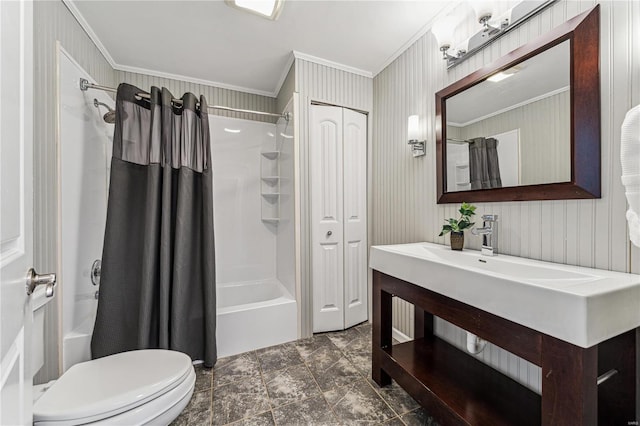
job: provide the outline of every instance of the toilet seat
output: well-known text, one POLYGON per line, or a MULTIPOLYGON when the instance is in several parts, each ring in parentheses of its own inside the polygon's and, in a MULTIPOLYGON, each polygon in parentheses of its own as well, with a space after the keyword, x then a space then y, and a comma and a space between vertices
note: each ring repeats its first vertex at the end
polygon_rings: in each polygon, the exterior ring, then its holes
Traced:
POLYGON ((189 402, 195 383, 195 373, 189 357, 179 352, 163 350, 138 350, 114 355, 78 364, 69 369, 34 405, 34 425, 68 425, 92 423, 119 424, 143 424, 155 419, 171 410, 179 412, 189 402))

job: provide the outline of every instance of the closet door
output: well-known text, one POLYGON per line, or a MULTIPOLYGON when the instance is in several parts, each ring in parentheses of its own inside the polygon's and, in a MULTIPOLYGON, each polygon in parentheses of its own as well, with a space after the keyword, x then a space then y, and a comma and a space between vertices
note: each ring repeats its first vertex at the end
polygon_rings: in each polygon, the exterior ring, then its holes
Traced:
POLYGON ((313 331, 318 332, 344 329, 344 297, 343 274, 344 267, 343 250, 343 131, 341 108, 312 105, 310 109, 311 132, 310 155, 311 187, 311 220, 313 311, 313 331))
POLYGON ((344 329, 367 320, 367 214, 367 183, 366 179, 367 139, 367 120, 365 115, 348 109, 343 109, 343 152, 344 248, 344 329))

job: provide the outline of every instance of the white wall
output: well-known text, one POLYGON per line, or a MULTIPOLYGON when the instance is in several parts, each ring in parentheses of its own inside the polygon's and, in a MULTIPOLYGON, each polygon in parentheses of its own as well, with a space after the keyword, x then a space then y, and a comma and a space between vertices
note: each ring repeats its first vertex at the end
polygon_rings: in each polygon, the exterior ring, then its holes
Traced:
MULTIPOLYGON (((57 40, 92 77, 106 85, 115 85, 115 72, 72 15, 61 1, 35 1, 34 6, 34 92, 38 98, 34 105, 34 266, 37 271, 48 272, 56 271, 58 266, 58 177, 57 158, 59 146, 57 138, 59 130, 58 126, 57 107, 59 101, 56 89, 58 77, 57 60, 57 40)), ((59 341, 58 313, 59 308, 57 303, 49 303, 46 308, 45 331, 45 365, 34 379, 35 383, 42 383, 58 377, 59 369, 58 345, 59 341)))
MULTIPOLYGON (((105 123, 102 118, 106 110, 103 106, 98 110, 93 104, 94 98, 114 108, 114 101, 104 92, 84 92, 77 89, 80 77, 90 79, 89 75, 62 52, 60 58, 60 172, 60 239, 61 245, 58 293, 62 298, 62 338, 64 343, 70 333, 86 324, 93 325, 98 302, 93 295, 98 288, 91 283, 90 273, 93 262, 102 257, 102 252, 106 215, 108 172, 112 149, 113 125, 105 123)), ((91 359, 87 341, 83 351, 77 352, 63 344, 62 350, 63 371, 78 362, 91 359)))
MULTIPOLYGON (((432 34, 426 33, 374 79, 373 181, 374 195, 374 244, 387 244, 426 241, 445 244, 448 240, 438 236, 445 218, 456 216, 457 204, 437 205, 436 198, 435 129, 434 125, 436 92, 595 5, 596 1, 561 1, 471 57, 466 61, 448 72, 432 34), (424 124, 427 142, 427 156, 412 159, 406 144, 406 119, 410 114, 420 114, 424 124)), ((484 203, 477 203, 477 214, 495 213, 500 215, 499 249, 502 253, 562 263, 620 271, 640 271, 640 250, 630 248, 624 217, 626 202, 620 179, 621 172, 619 154, 620 126, 626 112, 640 101, 640 3, 635 1, 601 1, 601 48, 602 174, 602 198, 595 200, 572 200, 484 203)), ((485 361, 534 388, 539 384, 539 368, 490 344, 480 357, 485 361)), ((394 301, 394 325, 409 335, 413 334, 413 309, 406 303, 394 301)), ((468 34, 477 27, 472 10, 464 3, 453 12, 466 17, 458 31, 468 34)), ((438 333, 464 347, 464 335, 459 329, 437 322, 438 333)), ((468 234, 466 248, 479 249, 480 240, 468 234)))
MULTIPOLYGON (((282 118, 278 120, 276 133, 277 143, 277 148, 280 152, 279 162, 280 188, 280 221, 277 226, 276 249, 277 271, 277 278, 287 289, 291 295, 296 296, 296 273, 295 266, 296 262, 295 243, 295 218, 294 191, 295 187, 294 176, 294 119, 292 115, 288 122, 282 118)), ((293 101, 291 101, 283 112, 293 112, 293 101)))
POLYGON ((276 277, 276 227, 261 221, 260 164, 262 147, 275 137, 276 128, 275 124, 209 115, 211 138, 214 188, 214 227, 216 250, 216 276, 218 284, 260 280, 276 277), (224 130, 239 131, 235 133, 224 130))

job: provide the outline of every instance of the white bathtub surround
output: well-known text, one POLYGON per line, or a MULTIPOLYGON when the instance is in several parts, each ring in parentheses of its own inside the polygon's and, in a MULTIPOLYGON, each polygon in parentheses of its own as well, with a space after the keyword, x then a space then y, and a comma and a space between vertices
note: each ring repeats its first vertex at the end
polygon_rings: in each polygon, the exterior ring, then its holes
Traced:
POLYGON ((219 284, 217 288, 217 336, 218 354, 220 358, 295 340, 297 336, 297 306, 294 298, 278 280, 273 279, 241 283, 219 284))
POLYGON ((113 101, 106 93, 99 91, 83 92, 78 89, 79 78, 92 78, 63 51, 59 55, 60 101, 60 139, 59 160, 60 192, 59 205, 60 213, 59 231, 61 246, 57 291, 62 295, 62 366, 63 372, 75 364, 90 359, 89 347, 97 305, 95 293, 99 288, 91 284, 90 273, 92 262, 101 258, 106 214, 108 171, 111 155, 111 141, 114 125, 105 123, 102 119, 105 110, 96 108, 93 104, 94 98, 113 107, 113 101))
POLYGON ((214 201, 217 283, 217 334, 218 356, 222 357, 294 340, 298 334, 297 304, 295 297, 295 262, 293 174, 294 159, 293 121, 280 120, 275 124, 210 115, 210 121, 214 178, 214 201), (279 152, 275 173, 279 178, 279 221, 262 221, 262 190, 261 163, 264 151, 279 152))
POLYGON ((625 187, 625 192, 628 204, 628 209, 626 213, 626 217, 628 222, 629 234, 630 239, 636 246, 640 247, 640 105, 638 105, 627 112, 621 131, 621 146, 622 182, 625 187))

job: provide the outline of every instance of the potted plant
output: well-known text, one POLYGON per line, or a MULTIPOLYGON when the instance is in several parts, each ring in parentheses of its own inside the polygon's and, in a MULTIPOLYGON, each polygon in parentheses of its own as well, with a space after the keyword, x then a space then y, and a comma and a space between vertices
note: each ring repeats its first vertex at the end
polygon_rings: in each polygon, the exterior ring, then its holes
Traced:
POLYGON ((442 226, 442 230, 439 236, 442 236, 450 232, 451 233, 450 244, 452 250, 462 250, 464 243, 464 229, 472 227, 475 223, 470 221, 475 212, 476 207, 470 204, 463 202, 459 210, 461 215, 459 219, 451 218, 445 220, 446 224, 442 226))

